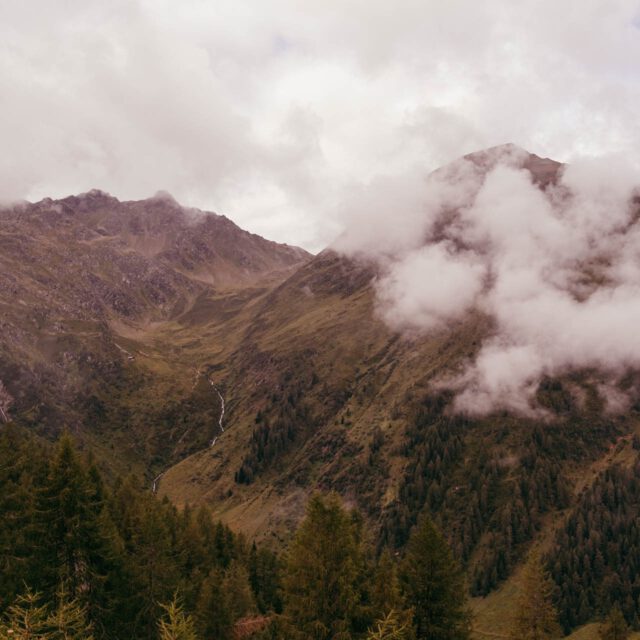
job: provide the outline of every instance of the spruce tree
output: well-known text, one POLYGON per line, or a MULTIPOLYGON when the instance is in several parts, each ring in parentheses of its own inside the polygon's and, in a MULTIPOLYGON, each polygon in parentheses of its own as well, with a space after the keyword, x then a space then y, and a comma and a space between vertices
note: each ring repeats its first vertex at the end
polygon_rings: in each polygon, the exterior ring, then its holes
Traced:
POLYGON ((216 638, 216 640, 230 640, 232 627, 232 620, 228 595, 223 586, 224 575, 221 569, 214 569, 203 582, 201 588, 197 603, 195 615, 199 632, 205 638, 216 638))
POLYGON ((411 534, 402 564, 402 577, 408 606, 413 607, 416 638, 432 640, 466 640, 469 636, 469 613, 465 604, 465 592, 462 572, 454 559, 451 551, 446 542, 429 518, 423 517, 411 534))
POLYGON ((562 632, 557 619, 557 613, 553 603, 553 597, 554 585, 549 575, 545 570, 538 554, 533 553, 524 569, 522 592, 519 600, 515 626, 511 635, 512 640, 551 640, 562 637, 562 632))
POLYGON ((87 620, 87 608, 81 604, 77 598, 71 598, 62 584, 56 596, 56 607, 50 614, 48 620, 49 625, 55 630, 51 637, 56 640, 93 640, 93 624, 87 620))
POLYGON ((343 508, 339 498, 335 495, 324 496, 316 495, 308 503, 306 517, 297 531, 290 549, 284 583, 285 613, 293 626, 303 637, 318 640, 326 640, 330 638, 349 638, 354 614, 358 605, 359 595, 355 587, 358 581, 358 568, 361 564, 361 550, 357 544, 353 520, 343 508))
POLYGON ((14 604, 7 611, 4 622, 0 626, 0 640, 94 640, 91 623, 87 621, 86 610, 79 602, 77 598, 70 598, 65 588, 61 587, 58 592, 56 599, 55 607, 43 602, 42 594, 33 592, 29 588, 23 595, 19 596, 14 604))
POLYGON ((404 609, 404 599, 402 595, 401 588, 396 565, 387 549, 385 549, 380 556, 374 573, 371 594, 372 606, 377 618, 383 618, 392 611, 398 612, 404 609))
POLYGON ((412 615, 411 611, 398 612, 392 609, 379 620, 375 624, 373 629, 370 630, 367 636, 367 640, 414 640, 416 636, 413 626, 412 615))
POLYGON ((249 575, 245 567, 241 565, 238 561, 233 560, 225 573, 222 587, 228 598, 230 615, 234 622, 255 612, 256 608, 255 601, 249 581, 249 575))
POLYGON ((98 625, 104 619, 109 605, 107 576, 115 571, 111 546, 105 530, 107 514, 103 509, 103 489, 94 472, 89 474, 86 466, 76 452, 70 437, 62 436, 50 463, 47 477, 36 498, 36 513, 31 534, 36 559, 39 565, 38 586, 49 600, 53 600, 60 584, 64 584, 70 599, 77 599, 80 605, 86 606, 90 620, 98 625))
POLYGON ((0 639, 5 640, 12 638, 16 640, 32 640, 49 638, 48 607, 41 603, 41 595, 28 589, 24 594, 18 596, 17 600, 9 607, 0 626, 0 639))
POLYGON ((160 640, 198 640, 194 622, 191 616, 186 614, 174 595, 174 599, 169 603, 161 606, 165 614, 159 621, 158 625, 160 640))

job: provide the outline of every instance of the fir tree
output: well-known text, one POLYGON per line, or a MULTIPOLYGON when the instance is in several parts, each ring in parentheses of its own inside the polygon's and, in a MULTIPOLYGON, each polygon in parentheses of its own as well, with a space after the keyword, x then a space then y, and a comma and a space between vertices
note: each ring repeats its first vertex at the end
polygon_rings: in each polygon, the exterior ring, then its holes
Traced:
POLYGON ((86 607, 81 605, 77 598, 76 599, 70 598, 63 584, 59 589, 56 597, 57 605, 48 618, 49 625, 55 630, 51 637, 56 640, 93 640, 92 625, 87 618, 87 611, 86 607))
POLYGON ((383 618, 392 611, 399 612, 404 608, 404 600, 402 595, 401 588, 396 565, 393 560, 389 552, 386 548, 380 556, 374 573, 371 594, 372 604, 376 617, 383 618))
POLYGON ((412 621, 412 612, 408 611, 398 612, 392 608, 384 617, 377 621, 373 629, 368 632, 367 640, 414 640, 416 636, 412 621))
POLYGON ((214 569, 203 582, 198 599, 195 613, 199 632, 205 638, 216 638, 216 640, 227 640, 231 637, 232 621, 228 596, 223 587, 223 574, 221 569, 214 569))
POLYGON ((284 585, 285 601, 285 612, 294 627, 305 637, 321 640, 332 638, 348 638, 359 598, 354 586, 358 581, 358 568, 361 564, 361 550, 356 541, 353 522, 336 495, 326 496, 316 495, 308 502, 306 518, 299 527, 290 549, 284 585))
POLYGON ((0 627, 0 640, 93 640, 92 625, 87 621, 86 610, 77 599, 70 598, 65 589, 61 587, 57 595, 56 606, 52 609, 50 605, 42 602, 42 594, 35 593, 29 589, 22 595, 18 597, 16 601, 8 610, 5 621, 0 627))
POLYGON ((198 640, 194 622, 191 616, 186 614, 175 596, 169 604, 161 605, 166 614, 160 620, 158 625, 160 640, 198 640))
POLYGON ((249 575, 245 567, 237 561, 232 561, 227 570, 223 582, 223 589, 226 594, 228 599, 231 618, 234 622, 256 611, 255 602, 249 581, 249 575))
POLYGON ((37 594, 29 589, 24 594, 18 597, 15 603, 10 606, 0 627, 0 639, 5 640, 12 638, 18 640, 45 639, 50 629, 48 621, 48 607, 41 603, 41 594, 37 594))
POLYGON ((70 437, 64 435, 58 443, 44 485, 36 496, 36 516, 31 534, 36 560, 40 566, 37 584, 47 598, 53 599, 60 584, 64 584, 70 598, 74 599, 87 608, 89 618, 96 623, 103 619, 109 604, 107 576, 115 571, 109 540, 106 533, 108 515, 103 510, 103 487, 94 472, 90 474, 75 450, 70 437))
POLYGON ((440 640, 463 640, 469 637, 469 613, 465 604, 465 594, 462 574, 446 542, 430 520, 425 516, 411 533, 402 567, 402 575, 408 605, 414 609, 414 623, 417 639, 440 640))

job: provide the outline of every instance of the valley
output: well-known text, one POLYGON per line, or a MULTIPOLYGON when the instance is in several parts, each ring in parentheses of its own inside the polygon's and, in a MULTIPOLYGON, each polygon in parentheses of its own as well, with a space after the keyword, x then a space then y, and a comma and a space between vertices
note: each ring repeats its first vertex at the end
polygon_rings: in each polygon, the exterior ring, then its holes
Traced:
MULTIPOLYGON (((375 293, 382 266, 372 258, 327 249, 315 256, 295 247, 273 243, 243 231, 222 216, 184 209, 165 194, 140 202, 121 202, 99 191, 58 200, 19 204, 0 212, 0 418, 49 440, 68 430, 92 454, 107 477, 132 475, 179 508, 206 505, 217 519, 266 547, 279 551, 288 545, 313 493, 334 491, 364 514, 370 547, 403 550, 420 513, 429 512, 463 565, 476 619, 477 637, 506 637, 509 610, 517 597, 521 567, 532 548, 541 548, 550 567, 577 543, 571 521, 595 486, 619 483, 639 470, 640 415, 636 401, 623 414, 607 412, 604 374, 588 367, 541 379, 534 396, 546 417, 524 416, 501 408, 481 417, 454 411, 454 394, 441 382, 459 375, 495 330, 494 319, 478 308, 430 332, 393 330, 383 319, 375 293)), ((567 586, 559 616, 567 633, 594 621, 608 601, 596 588, 598 579, 613 580, 617 549, 604 559, 596 577, 588 564, 572 564, 574 574, 591 595, 582 605, 567 586)), ((559 163, 529 155, 523 167, 541 190, 554 183, 560 171, 559 163)), ((620 506, 619 534, 630 536, 640 505, 632 491, 620 506)), ((638 584, 622 581, 618 592, 630 620, 637 620, 638 584)), ((623 390, 635 389, 637 372, 630 370, 623 390)), ((586 546, 591 554, 604 532, 586 546)), ((473 162, 490 162, 480 154, 473 162)))

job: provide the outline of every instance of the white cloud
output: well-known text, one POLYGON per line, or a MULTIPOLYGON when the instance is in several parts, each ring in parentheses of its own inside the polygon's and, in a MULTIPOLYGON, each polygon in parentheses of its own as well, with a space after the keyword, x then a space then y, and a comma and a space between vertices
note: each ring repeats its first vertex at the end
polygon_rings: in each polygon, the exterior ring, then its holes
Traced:
MULTIPOLYGON (((463 316, 472 306, 492 318, 493 327, 476 356, 455 379, 444 382, 458 390, 457 409, 478 414, 500 407, 526 413, 535 412, 535 391, 543 376, 557 376, 573 370, 597 369, 607 377, 606 395, 612 407, 623 407, 614 384, 630 368, 640 368, 640 344, 636 338, 640 317, 640 202, 635 185, 640 185, 640 173, 617 158, 587 159, 565 168, 557 167, 557 178, 543 189, 537 182, 543 175, 527 171, 531 158, 521 150, 508 146, 453 163, 430 178, 421 207, 424 232, 416 240, 417 246, 405 247, 392 254, 374 251, 386 273, 378 282, 378 302, 384 318, 394 329, 431 331, 463 316), (446 193, 457 193, 457 200, 445 200, 446 193)), ((377 246, 369 237, 366 246, 377 246)))
POLYGON ((486 268, 474 253, 456 252, 443 243, 429 245, 411 252, 392 265, 388 272, 378 283, 378 294, 384 319, 395 327, 426 330, 438 328, 450 319, 460 315, 472 307, 481 291, 486 277, 486 268))
MULTIPOLYGON (((536 153, 564 160, 583 154, 617 153, 639 159, 640 127, 635 111, 640 97, 638 3, 628 0, 571 0, 560 5, 547 0, 469 2, 465 0, 399 0, 390 11, 389 2, 356 0, 222 0, 218 2, 139 0, 49 2, 28 0, 0 5, 0 135, 5 151, 0 158, 0 199, 54 197, 99 187, 123 198, 140 198, 164 188, 185 204, 218 210, 271 237, 317 249, 366 216, 355 195, 383 183, 418 183, 430 170, 467 152, 511 140, 536 153)), ((413 208, 414 196, 405 194, 394 215, 413 208)))

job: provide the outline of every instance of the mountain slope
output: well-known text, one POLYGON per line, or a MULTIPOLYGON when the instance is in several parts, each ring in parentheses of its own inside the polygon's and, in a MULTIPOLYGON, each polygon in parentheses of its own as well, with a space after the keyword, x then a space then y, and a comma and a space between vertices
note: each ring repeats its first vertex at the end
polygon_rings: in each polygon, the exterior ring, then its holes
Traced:
MULTIPOLYGON (((105 431, 99 439, 123 456, 129 465, 174 455, 161 440, 191 418, 206 422, 219 411, 218 402, 204 385, 193 385, 193 362, 182 362, 171 354, 172 338, 162 333, 175 322, 189 323, 205 308, 210 323, 221 324, 268 290, 310 257, 304 250, 271 242, 240 229, 225 217, 182 208, 165 194, 140 202, 121 202, 102 192, 95 191, 61 200, 19 204, 0 211, 0 308, 2 315, 0 378, 6 397, 2 410, 17 421, 52 433, 65 426, 92 438, 105 431)), ((209 432, 189 443, 188 437, 181 447, 199 446, 210 436, 209 432)))
MULTIPOLYGON (((519 566, 533 544, 570 563, 576 560, 566 551, 572 536, 559 533, 584 507, 584 494, 617 466, 635 469, 640 422, 636 400, 622 413, 607 412, 607 376, 596 368, 569 369, 540 378, 534 391, 537 412, 526 416, 500 408, 479 417, 459 413, 453 407, 454 391, 443 382, 461 373, 496 332, 495 320, 478 306, 428 331, 394 331, 384 321, 378 295, 386 264, 329 250, 315 256, 247 234, 222 217, 186 211, 165 195, 138 203, 121 203, 98 191, 74 198, 15 207, 1 214, 3 321, 0 402, 11 419, 46 432, 66 425, 79 432, 106 468, 137 471, 177 505, 207 503, 218 517, 250 535, 286 544, 313 490, 335 490, 364 512, 372 544, 401 548, 420 513, 430 511, 465 567, 481 631, 491 628, 496 609, 513 607, 519 566)), ((555 191, 564 166, 509 145, 468 155, 463 161, 477 168, 478 184, 507 156, 539 190, 555 191)), ((606 604, 594 598, 582 606, 580 618, 571 618, 572 591, 564 589, 562 619, 567 630, 595 618, 606 604)), ((630 621, 636 614, 638 585, 624 582, 620 589, 630 621)), ((623 393, 638 387, 638 373, 630 368, 616 391, 623 393)), ((439 242, 447 228, 443 222, 415 243, 439 242)), ((583 565, 575 574, 592 592, 593 577, 583 565)), ((599 279, 598 265, 583 265, 587 284, 599 279)), ((635 514, 635 493, 624 491, 625 513, 635 514)), ((617 523, 625 538, 633 539, 632 517, 617 523)), ((612 560, 600 570, 610 580, 617 570, 612 560)), ((454 163, 435 174, 455 175, 460 167, 454 163)), ((444 222, 455 220, 458 210, 444 210, 444 222)))
MULTIPOLYGON (((547 415, 526 417, 500 410, 483 417, 460 416, 452 410, 452 394, 440 385, 442 380, 464 368, 495 329, 491 318, 477 310, 428 333, 396 333, 381 320, 375 292, 381 273, 376 263, 345 257, 329 250, 312 259, 256 305, 246 325, 238 326, 235 348, 218 357, 203 342, 197 351, 203 365, 208 365, 226 400, 225 429, 213 449, 200 451, 166 471, 159 488, 177 504, 207 502, 223 520, 251 534, 286 543, 309 495, 316 489, 335 490, 367 514, 372 542, 402 547, 417 516, 427 509, 439 523, 468 572, 470 591, 479 598, 479 629, 490 626, 490 604, 483 607, 484 597, 511 578, 533 542, 552 538, 556 529, 578 505, 581 491, 594 481, 593 469, 605 470, 618 462, 610 457, 611 448, 619 447, 631 465, 638 457, 631 440, 640 428, 636 404, 622 415, 606 412, 606 375, 594 370, 568 371, 556 377, 543 377, 536 391, 536 403, 547 415)), ((562 164, 515 151, 538 188, 553 188, 562 171, 562 164)), ((476 153, 466 158, 489 171, 505 149, 476 153)), ((597 615, 598 603, 585 606, 589 616, 597 615)), ((567 611, 562 611, 563 623, 572 628, 567 611)), ((635 384, 631 371, 625 384, 635 384)))

